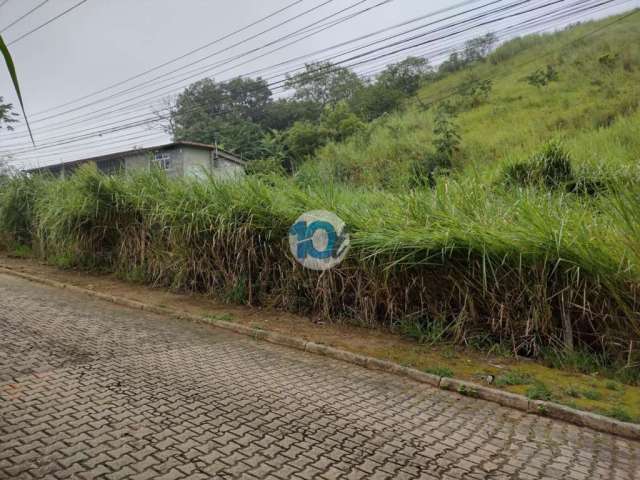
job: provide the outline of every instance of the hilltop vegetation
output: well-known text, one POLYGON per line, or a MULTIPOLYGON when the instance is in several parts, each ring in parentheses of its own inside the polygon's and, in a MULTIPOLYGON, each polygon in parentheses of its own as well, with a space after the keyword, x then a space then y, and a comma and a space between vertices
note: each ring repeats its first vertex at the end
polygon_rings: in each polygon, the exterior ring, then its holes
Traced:
POLYGON ((577 173, 600 177, 623 177, 637 174, 636 165, 640 152, 640 119, 638 112, 640 92, 640 23, 634 16, 610 26, 611 18, 574 27, 555 34, 530 36, 509 41, 484 58, 434 81, 427 81, 414 99, 406 102, 405 109, 383 116, 346 141, 330 143, 316 153, 316 157, 302 167, 302 175, 312 170, 323 178, 329 177, 341 182, 402 190, 412 185, 415 163, 426 162, 437 149, 436 120, 444 111, 460 140, 447 168, 459 173, 475 176, 488 183, 499 179, 506 166, 530 160, 549 140, 561 140, 577 173), (592 35, 588 33, 603 29, 592 35))
MULTIPOLYGON (((640 188, 635 180, 640 149, 640 22, 633 16, 585 38, 613 19, 577 26, 561 33, 513 40, 488 53, 491 37, 483 37, 436 71, 414 59, 388 68, 380 83, 360 86, 346 70, 331 78, 329 92, 306 77, 291 78, 297 97, 278 101, 262 96, 261 109, 238 92, 242 83, 196 85, 184 99, 212 90, 242 128, 229 130, 225 143, 256 138, 249 178, 235 183, 166 178, 158 172, 121 178, 104 176, 86 167, 67 180, 19 177, 7 180, 0 194, 0 231, 9 249, 28 244, 35 254, 61 266, 111 270, 129 279, 218 296, 232 302, 272 306, 354 323, 399 330, 418 339, 431 338, 481 347, 499 346, 529 356, 594 354, 598 368, 617 366, 628 381, 639 377, 640 188), (290 258, 286 236, 290 226, 302 212, 321 208, 334 211, 351 226, 352 250, 343 265, 321 275, 304 270, 290 258), (282 128, 269 134, 265 126, 276 118, 282 128), (382 110, 376 100, 391 100, 382 110)), ((173 128, 186 135, 210 135, 220 117, 190 110, 178 103, 173 128)))

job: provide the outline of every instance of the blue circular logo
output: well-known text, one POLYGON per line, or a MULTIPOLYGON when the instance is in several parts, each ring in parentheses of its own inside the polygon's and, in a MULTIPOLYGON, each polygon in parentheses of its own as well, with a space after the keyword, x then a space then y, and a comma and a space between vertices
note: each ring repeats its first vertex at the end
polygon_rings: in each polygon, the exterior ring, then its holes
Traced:
POLYGON ((289 240, 291 251, 297 261, 305 267, 314 270, 327 270, 339 264, 345 257, 350 245, 350 239, 344 222, 333 213, 320 210, 307 212, 301 215, 290 229, 289 234, 289 240))

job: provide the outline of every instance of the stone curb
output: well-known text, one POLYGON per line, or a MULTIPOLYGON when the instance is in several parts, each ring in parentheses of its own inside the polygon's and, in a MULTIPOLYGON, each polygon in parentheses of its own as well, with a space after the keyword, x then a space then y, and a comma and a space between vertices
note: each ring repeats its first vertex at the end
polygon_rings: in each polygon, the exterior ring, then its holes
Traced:
POLYGON ((619 421, 600 415, 575 409, 551 402, 530 400, 525 396, 503 391, 466 381, 434 375, 390 362, 353 353, 290 336, 220 320, 210 319, 196 315, 180 313, 170 309, 110 295, 21 272, 6 266, 0 265, 0 272, 35 282, 80 293, 111 302, 122 306, 200 323, 204 323, 256 339, 324 356, 370 369, 403 376, 418 382, 473 398, 477 398, 528 413, 534 414, 634 440, 640 440, 640 425, 619 421))

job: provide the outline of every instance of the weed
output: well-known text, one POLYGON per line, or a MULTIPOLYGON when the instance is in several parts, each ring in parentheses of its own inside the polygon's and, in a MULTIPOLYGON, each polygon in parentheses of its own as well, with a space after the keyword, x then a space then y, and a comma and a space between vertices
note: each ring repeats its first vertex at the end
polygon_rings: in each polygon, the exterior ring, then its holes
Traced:
POLYGON ((581 393, 580 389, 574 386, 568 386, 564 391, 565 394, 571 397, 575 398, 579 398, 581 397, 581 393))
POLYGON ((407 318, 400 322, 400 330, 403 335, 413 339, 420 344, 434 344, 446 340, 452 326, 451 324, 448 324, 442 320, 418 320, 410 318, 407 318))
POLYGON ((557 188, 574 180, 574 176, 570 157, 568 153, 561 143, 556 141, 550 141, 545 144, 541 151, 531 157, 528 161, 524 162, 515 163, 505 168, 503 175, 504 181, 507 185, 530 186, 545 186, 548 188, 557 188))
POLYGON ((623 392, 624 388, 618 383, 614 381, 607 381, 605 385, 605 388, 615 391, 619 392, 623 392))
POLYGON ((596 390, 592 389, 585 389, 587 390, 582 390, 581 393, 583 397, 589 400, 597 401, 602 400, 603 396, 601 393, 596 390))
POLYGON ((229 303, 236 304, 246 304, 248 301, 248 296, 247 279, 243 274, 233 282, 230 287, 227 291, 224 296, 224 300, 229 303))
POLYGON ((578 350, 570 351, 555 349, 543 349, 542 353, 542 357, 548 365, 554 368, 559 368, 572 370, 586 374, 591 374, 601 371, 607 363, 606 359, 603 355, 585 350, 578 350))
POLYGON ((50 256, 51 263, 57 267, 63 269, 71 269, 75 267, 78 263, 75 257, 72 253, 68 252, 64 252, 59 254, 50 256))
POLYGON ((426 368, 424 372, 429 373, 437 376, 449 378, 453 378, 454 377, 454 373, 451 369, 446 367, 437 366, 435 367, 426 368))
POLYGON ((33 256, 32 248, 28 245, 15 245, 9 254, 10 257, 19 258, 29 258, 33 256))
POLYGON ((534 400, 542 400, 549 401, 552 397, 552 393, 544 383, 537 381, 526 390, 526 395, 529 399, 534 400))
POLYGON ((235 320, 233 314, 229 313, 222 313, 220 314, 210 314, 205 316, 206 319, 228 322, 234 322, 235 320))
POLYGON ((458 356, 454 348, 450 346, 447 346, 442 350, 441 355, 444 359, 451 360, 457 358, 458 356))
POLYGON ((494 382, 496 386, 503 386, 524 385, 531 384, 535 379, 529 374, 512 371, 498 376, 494 382))
POLYGON ((472 397, 477 397, 478 393, 477 389, 471 386, 468 387, 464 385, 461 385, 458 390, 458 393, 465 396, 472 397))
POLYGON ((607 414, 606 415, 623 422, 632 422, 633 418, 623 406, 617 406, 604 413, 607 414))

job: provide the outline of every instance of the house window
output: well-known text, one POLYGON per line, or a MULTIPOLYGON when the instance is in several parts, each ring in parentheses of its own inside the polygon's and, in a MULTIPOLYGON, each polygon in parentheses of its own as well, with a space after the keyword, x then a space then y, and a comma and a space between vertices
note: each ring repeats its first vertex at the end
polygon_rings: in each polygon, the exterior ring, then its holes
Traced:
POLYGON ((101 160, 97 162, 97 167, 99 171, 107 175, 112 175, 120 173, 124 168, 124 162, 122 158, 114 158, 108 159, 101 160))
POLYGON ((159 169, 167 171, 172 169, 173 167, 171 156, 170 152, 163 151, 165 152, 156 152, 153 161, 153 165, 159 169))

